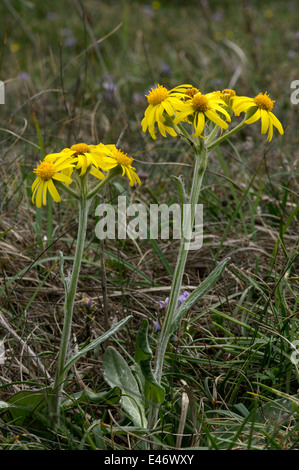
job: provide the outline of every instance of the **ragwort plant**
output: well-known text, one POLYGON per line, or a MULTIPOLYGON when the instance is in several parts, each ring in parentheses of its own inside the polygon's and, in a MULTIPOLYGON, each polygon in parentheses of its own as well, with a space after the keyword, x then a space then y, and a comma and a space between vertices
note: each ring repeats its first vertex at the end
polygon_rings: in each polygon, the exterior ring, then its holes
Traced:
MULTIPOLYGON (((60 187, 71 194, 78 202, 79 217, 77 243, 72 272, 70 277, 65 277, 63 270, 63 262, 60 270, 65 290, 64 322, 55 378, 53 386, 53 396, 50 401, 50 407, 51 417, 55 424, 59 424, 61 400, 66 374, 70 366, 74 362, 74 358, 69 358, 68 353, 72 322, 74 303, 84 247, 90 203, 96 194, 110 181, 121 173, 127 175, 131 185, 142 184, 132 165, 133 159, 129 157, 114 145, 105 146, 104 144, 90 145, 80 143, 64 149, 59 153, 49 154, 34 171, 37 177, 32 186, 32 200, 36 202, 37 207, 46 204, 48 191, 56 203, 60 201, 60 196, 53 181, 58 182, 60 187), (90 175, 100 180, 98 184, 91 186, 89 180, 90 175), (74 180, 77 189, 73 190, 69 187, 74 180), (105 177, 102 170, 107 172, 105 177)), ((105 334, 101 341, 106 339, 118 329, 113 328, 105 334)), ((119 327, 123 326, 131 317, 129 316, 119 323, 119 327)), ((95 341, 93 347, 98 346, 99 341, 95 341)))
MULTIPOLYGON (((274 102, 265 94, 261 93, 254 98, 237 96, 234 90, 215 91, 204 94, 192 85, 181 85, 169 91, 163 86, 159 85, 150 90, 147 96, 148 105, 141 124, 144 132, 148 132, 155 140, 157 129, 163 137, 181 138, 192 152, 194 159, 191 188, 188 193, 182 178, 175 178, 182 208, 181 215, 181 239, 169 297, 154 358, 149 344, 147 319, 142 322, 136 339, 135 364, 131 368, 114 347, 108 345, 103 356, 103 377, 110 386, 119 388, 122 392, 122 408, 139 433, 144 436, 150 434, 158 424, 159 409, 164 400, 165 392, 162 381, 166 351, 170 339, 175 332, 181 320, 199 299, 211 289, 220 277, 230 259, 224 259, 196 289, 181 302, 180 298, 183 275, 193 233, 196 206, 211 151, 247 125, 261 120, 261 134, 268 133, 267 142, 272 140, 274 126, 282 135, 284 131, 281 124, 272 112, 274 102), (246 114, 242 121, 230 129, 232 117, 238 117, 242 113, 246 114)), ((46 205, 51 197, 56 203, 61 201, 60 191, 64 191, 77 201, 79 222, 75 255, 71 274, 66 277, 63 271, 63 253, 60 254, 60 272, 65 291, 64 320, 54 382, 44 390, 28 396, 23 394, 19 401, 12 400, 8 407, 12 405, 15 419, 23 413, 26 406, 48 424, 59 427, 64 391, 64 387, 70 367, 81 357, 119 331, 133 317, 129 315, 101 336, 72 356, 70 352, 70 340, 74 303, 84 247, 89 209, 92 199, 111 181, 120 175, 128 177, 131 186, 142 183, 132 164, 133 160, 114 145, 78 143, 59 152, 47 155, 34 170, 36 177, 32 185, 32 200, 38 208, 46 205), (47 405, 41 408, 41 401, 47 405)))
POLYGON ((150 90, 146 96, 148 104, 141 125, 144 132, 148 132, 155 140, 157 129, 163 137, 180 137, 192 151, 194 159, 191 188, 188 195, 182 178, 175 178, 182 207, 181 233, 182 233, 170 294, 154 357, 148 342, 148 321, 142 322, 137 338, 135 358, 135 370, 139 376, 137 382, 129 367, 119 353, 110 346, 106 349, 103 359, 104 378, 112 386, 120 386, 126 395, 123 401, 123 407, 128 416, 135 425, 152 432, 159 424, 159 409, 165 396, 162 380, 166 350, 170 339, 175 332, 181 320, 198 300, 211 289, 220 277, 230 259, 224 259, 210 274, 183 302, 179 302, 183 276, 195 219, 195 211, 211 150, 215 148, 246 126, 260 120, 262 134, 268 133, 267 141, 272 141, 274 126, 282 136, 284 132, 283 127, 272 111, 274 103, 266 93, 260 93, 254 98, 238 96, 234 90, 228 89, 203 94, 192 85, 181 85, 169 90, 161 84, 150 90), (244 113, 243 120, 232 128, 229 128, 233 117, 237 117, 244 113))
POLYGON ((88 145, 84 143, 79 143, 64 149, 60 152, 46 155, 34 170, 36 177, 32 185, 32 201, 39 208, 48 204, 50 197, 57 203, 61 201, 60 191, 65 191, 73 197, 78 203, 78 226, 76 246, 72 271, 66 277, 63 271, 63 254, 60 252, 60 272, 65 292, 64 315, 62 334, 57 362, 54 382, 44 389, 36 392, 23 392, 10 400, 7 408, 13 418, 18 420, 27 415, 23 410, 27 408, 29 414, 33 414, 39 420, 57 429, 60 424, 61 409, 64 387, 69 369, 80 357, 98 346, 118 331, 130 320, 131 316, 128 316, 115 325, 103 335, 96 339, 72 356, 70 349, 70 339, 75 298, 85 242, 89 208, 94 197, 113 179, 121 174, 127 176, 131 186, 141 183, 140 179, 132 165, 133 159, 119 149, 114 145, 105 145, 101 143, 96 145, 88 145))

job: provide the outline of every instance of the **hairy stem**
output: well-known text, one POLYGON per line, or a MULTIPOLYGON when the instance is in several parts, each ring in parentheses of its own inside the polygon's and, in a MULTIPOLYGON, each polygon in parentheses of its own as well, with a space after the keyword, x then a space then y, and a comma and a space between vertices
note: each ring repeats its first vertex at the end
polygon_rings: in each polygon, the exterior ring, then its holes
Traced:
POLYGON ((64 319, 62 335, 58 359, 55 379, 54 384, 54 394, 52 404, 52 411, 54 423, 58 426, 60 417, 60 408, 61 398, 65 377, 63 371, 66 361, 68 353, 72 322, 74 304, 80 270, 84 247, 86 233, 89 204, 87 197, 87 188, 86 179, 82 177, 80 186, 81 192, 81 196, 79 200, 79 219, 77 241, 73 267, 70 279, 65 279, 65 294, 64 319))
MULTIPOLYGON (((161 384, 163 369, 164 359, 168 343, 170 338, 173 333, 174 319, 174 314, 177 308, 178 301, 189 248, 190 242, 190 236, 186 236, 185 230, 182 231, 179 251, 177 261, 172 283, 168 306, 163 323, 156 352, 155 377, 158 383, 161 384)), ((195 217, 196 208, 206 167, 207 157, 207 153, 205 148, 197 146, 193 148, 195 155, 195 161, 192 185, 190 195, 189 216, 187 226, 192 231, 195 217)), ((159 405, 151 404, 149 411, 149 429, 153 428, 158 417, 159 405)))

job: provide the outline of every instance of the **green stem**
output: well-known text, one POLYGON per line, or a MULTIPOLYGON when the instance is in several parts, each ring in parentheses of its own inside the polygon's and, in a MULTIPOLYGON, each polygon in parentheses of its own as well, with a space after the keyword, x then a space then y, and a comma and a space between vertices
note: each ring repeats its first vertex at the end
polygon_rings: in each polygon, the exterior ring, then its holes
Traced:
MULTIPOLYGON (((47 218, 48 225, 47 226, 47 244, 49 247, 52 243, 53 227, 53 215, 52 200, 49 196, 47 202, 48 211, 47 218)), ((52 252, 51 247, 50 250, 51 250, 50 253, 52 252)))
POLYGON ((110 181, 116 176, 122 173, 120 172, 122 171, 120 166, 117 166, 109 171, 104 179, 98 184, 90 191, 89 192, 87 196, 87 200, 91 200, 98 192, 101 189, 110 181))
POLYGON ((78 200, 80 199, 80 195, 74 190, 72 189, 68 186, 62 182, 59 181, 55 181, 56 186, 66 192, 73 197, 78 200))
MULTIPOLYGON (((168 306, 163 323, 156 352, 155 377, 158 383, 161 384, 163 369, 164 359, 168 343, 170 338, 173 333, 174 313, 176 311, 184 272, 190 243, 190 238, 185 236, 185 232, 183 229, 177 261, 172 283, 168 306)), ((193 147, 195 155, 195 163, 190 198, 190 218, 188 222, 189 227, 192 229, 195 219, 196 205, 198 201, 207 162, 207 152, 205 148, 201 146, 193 147)), ((157 419, 159 409, 159 405, 151 404, 149 411, 149 429, 152 429, 157 419)))
POLYGON ((71 332, 72 321, 74 304, 83 253, 86 233, 88 213, 90 203, 87 199, 87 178, 81 178, 81 182, 80 189, 81 193, 79 201, 79 218, 77 242, 72 273, 70 279, 65 279, 65 295, 66 295, 64 311, 64 321, 60 348, 57 365, 56 375, 54 383, 54 394, 52 404, 52 410, 54 423, 58 426, 60 418, 60 406, 65 376, 63 372, 67 357, 71 332))
POLYGON ((246 116, 243 121, 230 131, 225 133, 220 137, 209 145, 207 145, 207 150, 210 151, 232 135, 239 131, 248 124, 244 123, 247 118, 246 116))

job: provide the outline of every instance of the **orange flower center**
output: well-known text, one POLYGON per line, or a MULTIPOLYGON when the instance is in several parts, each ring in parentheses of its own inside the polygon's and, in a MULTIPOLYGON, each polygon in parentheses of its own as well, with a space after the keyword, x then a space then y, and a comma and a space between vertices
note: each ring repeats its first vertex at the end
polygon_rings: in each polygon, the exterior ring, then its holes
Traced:
POLYGON ((40 162, 41 164, 34 170, 33 170, 39 178, 45 181, 50 180, 56 172, 56 169, 54 165, 50 162, 43 161, 45 162, 40 162))
POLYGON ((205 95, 204 95, 200 93, 196 93, 192 99, 192 105, 195 109, 197 111, 203 112, 208 110, 209 108, 209 104, 208 100, 205 95))
POLYGON ((83 154, 89 152, 89 146, 87 144, 83 143, 79 143, 79 144, 72 145, 70 149, 76 153, 77 154, 83 154))
POLYGON ((272 101, 269 97, 266 91, 265 94, 259 93, 254 99, 254 101, 258 108, 268 111, 271 111, 273 107, 275 101, 272 101))
POLYGON ((235 91, 231 89, 226 89, 222 90, 221 94, 226 97, 232 97, 236 95, 235 91))
POLYGON ((147 99, 149 104, 154 106, 159 104, 167 98, 168 98, 169 94, 168 90, 163 86, 159 85, 158 86, 157 88, 152 88, 148 95, 146 95, 147 99))
POLYGON ((193 98, 195 95, 199 93, 199 90, 197 88, 193 87, 191 88, 186 90, 185 93, 186 96, 183 98, 186 100, 193 98))
POLYGON ((132 157, 128 157, 127 154, 124 153, 120 150, 116 149, 113 153, 113 154, 117 161, 120 165, 129 166, 131 166, 132 161, 133 163, 133 159, 132 157))

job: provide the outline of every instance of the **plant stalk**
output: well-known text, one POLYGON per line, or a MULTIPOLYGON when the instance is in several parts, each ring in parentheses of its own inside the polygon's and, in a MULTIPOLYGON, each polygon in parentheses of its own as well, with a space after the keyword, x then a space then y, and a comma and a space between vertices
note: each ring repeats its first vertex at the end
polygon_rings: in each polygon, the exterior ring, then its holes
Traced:
POLYGON ((87 199, 87 178, 82 177, 80 187, 81 193, 78 206, 79 212, 79 217, 77 241, 74 259, 73 267, 70 279, 66 278, 65 281, 65 295, 64 318, 63 328, 55 378, 54 385, 54 394, 52 402, 52 411, 54 424, 59 425, 60 417, 60 408, 62 392, 65 379, 65 375, 63 372, 68 353, 72 322, 74 304, 78 281, 81 265, 84 248, 86 233, 89 208, 90 203, 87 199))
MULTIPOLYGON (((177 262, 172 283, 168 306, 163 323, 156 352, 156 359, 154 375, 158 383, 161 384, 164 360, 165 355, 168 343, 170 338, 173 333, 174 313, 176 311, 184 272, 190 244, 190 237, 186 237, 185 231, 183 226, 177 262)), ((195 162, 190 197, 189 207, 190 212, 188 222, 189 229, 192 230, 195 218, 196 208, 198 201, 207 162, 207 150, 202 146, 195 145, 193 149, 195 156, 195 162)), ((149 410, 149 429, 153 429, 158 417, 159 405, 151 403, 149 410)))

